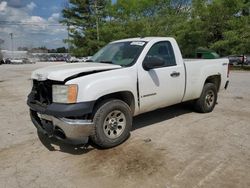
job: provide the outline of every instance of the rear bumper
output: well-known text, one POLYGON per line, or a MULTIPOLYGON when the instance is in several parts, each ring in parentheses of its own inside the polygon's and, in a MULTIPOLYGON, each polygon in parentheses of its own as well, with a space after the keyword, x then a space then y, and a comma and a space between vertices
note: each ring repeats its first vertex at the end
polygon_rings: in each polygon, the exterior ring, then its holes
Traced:
POLYGON ((88 137, 94 133, 94 127, 93 122, 92 122, 88 120, 79 120, 63 118, 57 118, 49 115, 41 114, 38 113, 32 110, 30 110, 30 116, 33 123, 36 127, 38 131, 50 137, 54 137, 65 142, 73 144, 83 144, 88 142, 88 137))

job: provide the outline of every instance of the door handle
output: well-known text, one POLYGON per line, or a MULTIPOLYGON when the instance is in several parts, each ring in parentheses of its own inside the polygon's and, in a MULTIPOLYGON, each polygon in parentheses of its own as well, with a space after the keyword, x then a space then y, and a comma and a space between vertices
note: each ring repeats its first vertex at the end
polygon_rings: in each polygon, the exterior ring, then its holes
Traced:
POLYGON ((172 77, 176 77, 180 76, 180 72, 175 72, 175 71, 171 73, 170 76, 172 77))

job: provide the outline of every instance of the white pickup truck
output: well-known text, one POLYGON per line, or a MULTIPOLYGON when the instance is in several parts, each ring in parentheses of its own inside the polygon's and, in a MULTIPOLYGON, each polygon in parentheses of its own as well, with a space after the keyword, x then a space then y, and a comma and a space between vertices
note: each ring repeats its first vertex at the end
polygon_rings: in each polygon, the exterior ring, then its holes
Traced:
POLYGON ((39 131, 46 134, 68 142, 77 143, 87 143, 89 138, 97 145, 104 148, 116 146, 126 140, 129 136, 132 125, 133 116, 186 101, 193 101, 195 109, 199 112, 204 113, 211 112, 214 108, 217 98, 217 91, 227 88, 229 81, 229 63, 228 59, 203 60, 201 59, 184 61, 177 43, 174 38, 160 37, 149 37, 145 38, 135 38, 116 41, 110 43, 98 52, 86 63, 65 64, 38 69, 32 73, 33 87, 27 102, 30 108, 30 113, 32 121, 39 131))

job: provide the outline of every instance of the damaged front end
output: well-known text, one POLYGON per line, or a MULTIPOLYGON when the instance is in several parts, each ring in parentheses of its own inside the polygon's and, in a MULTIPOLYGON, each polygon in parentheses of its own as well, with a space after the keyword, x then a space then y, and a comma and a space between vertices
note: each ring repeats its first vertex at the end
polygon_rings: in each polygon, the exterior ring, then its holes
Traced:
POLYGON ((86 102, 70 104, 58 103, 53 103, 52 96, 52 89, 53 85, 62 85, 65 83, 56 81, 49 80, 41 81, 33 80, 33 87, 31 92, 28 97, 27 103, 30 108, 30 112, 31 120, 38 130, 40 132, 50 137, 54 137, 69 143, 76 144, 83 144, 88 142, 88 137, 93 134, 94 129, 93 122, 87 118, 92 111, 95 101, 86 102))

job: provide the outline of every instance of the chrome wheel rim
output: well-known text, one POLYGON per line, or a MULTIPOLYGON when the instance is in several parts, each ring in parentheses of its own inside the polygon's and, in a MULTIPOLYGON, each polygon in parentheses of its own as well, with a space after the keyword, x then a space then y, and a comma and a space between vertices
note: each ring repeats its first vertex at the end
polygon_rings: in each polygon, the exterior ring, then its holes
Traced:
POLYGON ((103 130, 106 136, 111 139, 115 139, 119 137, 123 132, 125 128, 126 124, 126 119, 124 113, 118 110, 114 110, 108 114, 104 120, 103 126, 103 130))
POLYGON ((206 97, 205 98, 205 102, 208 107, 212 107, 214 103, 215 97, 214 92, 211 90, 210 89, 207 93, 206 97))

